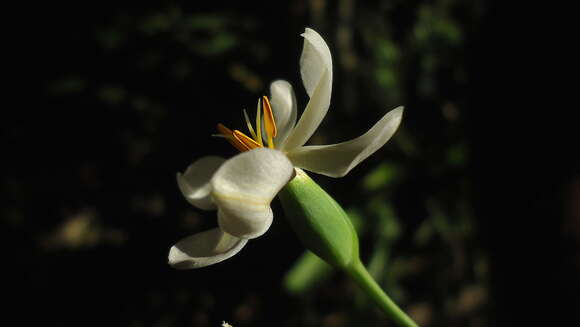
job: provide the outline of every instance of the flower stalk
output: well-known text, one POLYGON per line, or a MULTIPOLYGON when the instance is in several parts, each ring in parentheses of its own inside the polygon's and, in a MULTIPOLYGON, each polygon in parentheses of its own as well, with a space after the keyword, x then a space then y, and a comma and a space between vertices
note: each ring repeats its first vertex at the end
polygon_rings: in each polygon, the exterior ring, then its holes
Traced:
POLYGON ((380 307, 382 311, 400 327, 419 327, 403 310, 398 307, 377 283, 369 273, 360 260, 357 260, 345 270, 347 273, 370 298, 380 307))
POLYGON ((374 280, 360 260, 358 237, 354 228, 347 215, 338 203, 318 185, 301 169, 296 169, 296 175, 278 194, 289 222, 299 238, 307 248, 329 264, 346 272, 359 286, 382 310, 392 320, 402 327, 419 327, 416 323, 398 307, 374 280))

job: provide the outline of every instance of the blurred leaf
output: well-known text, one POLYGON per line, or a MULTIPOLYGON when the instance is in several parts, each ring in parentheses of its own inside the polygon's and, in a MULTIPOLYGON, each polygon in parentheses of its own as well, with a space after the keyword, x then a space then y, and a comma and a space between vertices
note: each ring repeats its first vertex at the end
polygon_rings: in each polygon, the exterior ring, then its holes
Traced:
POLYGON ((366 190, 371 191, 375 191, 383 187, 387 187, 395 182, 400 174, 400 169, 398 169, 397 164, 386 162, 381 164, 364 177, 363 181, 363 185, 366 190))
POLYGON ((378 221, 378 225, 375 231, 379 239, 384 239, 390 242, 397 240, 400 236, 402 232, 401 226, 394 212, 390 203, 382 198, 376 198, 372 199, 369 205, 369 209, 372 215, 376 217, 378 221))
POLYGON ((384 37, 380 37, 374 41, 375 58, 376 66, 374 69, 375 79, 382 89, 388 90, 389 95, 395 102, 399 102, 400 96, 400 78, 398 69, 400 65, 400 52, 399 48, 390 38, 384 37))
POLYGON ((238 44, 238 42, 235 36, 231 34, 224 33, 220 33, 213 36, 207 40, 191 44, 191 50, 197 53, 207 56, 213 55, 217 55, 225 52, 229 50, 238 44))
POLYGON ((419 18, 414 30, 414 35, 419 46, 456 46, 460 44, 463 36, 461 30, 457 24, 448 14, 445 9, 433 8, 433 5, 423 5, 419 11, 419 18))
POLYGON ((299 295, 306 292, 322 281, 328 278, 332 272, 332 267, 310 251, 305 251, 288 272, 284 278, 284 287, 290 294, 299 295))
POLYGON ((379 239, 376 243, 368 264, 368 269, 370 274, 380 283, 385 279, 384 275, 387 269, 389 259, 390 249, 390 243, 385 239, 379 239))

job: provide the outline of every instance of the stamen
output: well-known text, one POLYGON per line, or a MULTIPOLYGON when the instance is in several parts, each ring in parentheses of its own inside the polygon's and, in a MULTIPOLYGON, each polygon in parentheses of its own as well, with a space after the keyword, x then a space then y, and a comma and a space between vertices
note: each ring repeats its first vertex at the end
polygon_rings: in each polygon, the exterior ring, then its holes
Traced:
POLYGON ((219 122, 217 125, 217 129, 228 141, 231 144, 237 149, 242 152, 245 151, 250 150, 245 146, 246 145, 234 137, 234 132, 219 122))
POLYGON ((256 139, 257 137, 255 132, 250 122, 250 120, 246 110, 244 109, 243 108, 243 112, 246 123, 249 131, 253 139, 256 139))
POLYGON ((270 148, 274 148, 273 138, 277 136, 277 129, 275 121, 271 107, 268 99, 265 95, 261 98, 263 99, 264 113, 264 124, 268 141, 268 145, 270 148))
POLYGON ((256 140, 262 147, 263 145, 262 137, 261 124, 261 101, 259 98, 257 106, 256 123, 256 140))
POLYGON ((224 125, 220 123, 218 123, 216 127, 218 131, 222 135, 227 138, 229 138, 231 137, 233 132, 228 128, 224 125))
POLYGON ((221 123, 216 126, 220 134, 215 136, 226 138, 232 145, 242 152, 254 149, 260 147, 264 147, 264 142, 262 132, 262 106, 264 106, 264 131, 267 138, 268 147, 273 149, 275 148, 273 139, 277 134, 277 129, 274 116, 271 107, 269 100, 265 95, 260 100, 258 98, 256 118, 256 126, 255 130, 250 121, 249 116, 246 110, 243 110, 244 118, 250 134, 253 137, 249 137, 238 130, 231 130, 222 124, 221 123))
POLYGON ((233 133, 234 138, 243 145, 246 149, 247 150, 256 149, 254 148, 262 147, 262 145, 258 143, 238 130, 234 130, 233 133))

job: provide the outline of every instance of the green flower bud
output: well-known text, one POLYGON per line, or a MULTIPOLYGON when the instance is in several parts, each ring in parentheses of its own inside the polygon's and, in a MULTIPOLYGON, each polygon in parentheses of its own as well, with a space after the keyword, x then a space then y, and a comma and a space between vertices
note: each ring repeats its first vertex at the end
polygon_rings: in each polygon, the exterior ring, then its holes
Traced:
POLYGON ((304 172, 296 167, 296 176, 282 190, 279 194, 285 213, 292 227, 306 247, 328 263, 338 268, 344 269, 359 261, 359 246, 357 234, 349 218, 339 204, 304 172))

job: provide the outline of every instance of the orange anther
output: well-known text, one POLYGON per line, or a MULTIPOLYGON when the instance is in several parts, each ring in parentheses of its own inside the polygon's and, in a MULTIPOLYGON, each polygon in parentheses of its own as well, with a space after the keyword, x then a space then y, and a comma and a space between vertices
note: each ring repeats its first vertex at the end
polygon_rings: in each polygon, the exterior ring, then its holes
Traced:
POLYGON ((261 147, 261 145, 255 141, 238 130, 234 130, 233 132, 233 136, 237 142, 238 141, 241 144, 247 149, 244 150, 249 150, 261 147))
POLYGON ((231 130, 224 125, 220 123, 218 123, 216 127, 220 134, 221 134, 227 138, 233 134, 232 130, 231 130))
POLYGON ((217 129, 220 133, 222 135, 228 140, 228 142, 241 152, 249 150, 249 148, 243 143, 235 137, 234 132, 219 122, 217 125, 217 129))
POLYGON ((262 104, 263 102, 264 116, 264 123, 268 139, 275 137, 276 137, 277 133, 277 130, 275 121, 271 106, 267 97, 263 95, 262 100, 263 98, 262 104))

